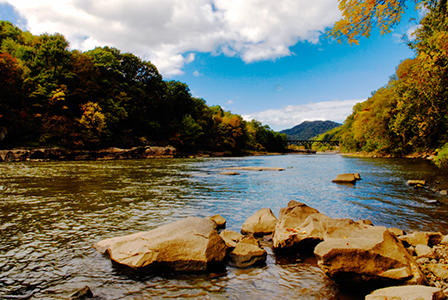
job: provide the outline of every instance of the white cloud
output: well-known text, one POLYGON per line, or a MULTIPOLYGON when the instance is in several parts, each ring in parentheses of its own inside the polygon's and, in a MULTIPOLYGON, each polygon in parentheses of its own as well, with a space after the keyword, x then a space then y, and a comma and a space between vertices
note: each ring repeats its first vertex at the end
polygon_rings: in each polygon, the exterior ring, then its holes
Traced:
POLYGON ((234 103, 232 100, 228 100, 226 104, 226 105, 230 105, 234 103))
POLYGON ((354 100, 338 100, 315 103, 310 103, 303 105, 289 105, 279 109, 272 109, 251 114, 243 115, 241 116, 246 120, 256 119, 264 124, 268 124, 273 130, 280 130, 290 128, 303 122, 304 121, 329 120, 342 123, 352 112, 352 109, 355 104, 359 102, 365 101, 365 99, 358 99, 354 100))
POLYGON ((58 32, 64 34, 71 43, 72 48, 87 50, 97 46, 109 46, 116 47, 125 52, 132 52, 144 58, 152 61, 164 76, 181 74, 183 66, 194 60, 194 52, 208 52, 240 57, 245 63, 261 60, 273 60, 280 57, 291 55, 289 48, 299 41, 317 43, 323 31, 340 17, 337 0, 321 0, 317 1, 301 0, 178 0, 37 0, 5 0, 14 6, 27 18, 29 30, 34 34, 58 32))

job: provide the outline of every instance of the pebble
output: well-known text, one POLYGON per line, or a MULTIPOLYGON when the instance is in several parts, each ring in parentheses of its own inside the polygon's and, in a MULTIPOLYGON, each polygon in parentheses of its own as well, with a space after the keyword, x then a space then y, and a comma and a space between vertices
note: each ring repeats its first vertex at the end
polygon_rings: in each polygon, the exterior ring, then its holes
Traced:
POLYGON ((431 248, 435 256, 430 258, 424 257, 419 258, 415 257, 416 261, 426 278, 429 286, 437 287, 442 289, 447 296, 448 294, 448 278, 444 279, 438 277, 430 271, 431 266, 438 265, 443 265, 442 268, 446 268, 446 264, 448 261, 448 249, 447 245, 439 244, 431 248))

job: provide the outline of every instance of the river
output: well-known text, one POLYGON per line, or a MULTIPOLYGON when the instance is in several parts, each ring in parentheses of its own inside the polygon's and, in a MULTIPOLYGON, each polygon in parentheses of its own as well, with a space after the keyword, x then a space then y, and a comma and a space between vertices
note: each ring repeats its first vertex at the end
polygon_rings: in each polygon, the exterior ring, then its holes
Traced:
POLYGON ((400 228, 409 231, 416 230, 448 232, 448 198, 425 189, 415 190, 406 185, 408 179, 425 179, 447 183, 446 176, 425 160, 364 158, 327 154, 312 155, 291 155, 232 158, 169 159, 68 162, 32 162, 0 163, 0 204, 1 208, 0 239, 0 299, 66 299, 74 291, 88 284, 98 299, 162 299, 179 298, 202 299, 335 299, 341 295, 336 285, 321 272, 314 262, 276 257, 268 242, 262 242, 268 253, 266 266, 246 269, 226 268, 222 274, 208 274, 136 277, 123 274, 111 265, 110 260, 93 249, 92 245, 99 240, 153 229, 188 216, 204 217, 219 214, 227 219, 227 228, 238 232, 247 218, 261 208, 271 208, 275 215, 291 200, 301 201, 331 217, 371 220, 375 225, 400 228), (242 166, 281 167, 286 171, 276 172, 240 171, 240 175, 230 176, 218 174, 223 168, 242 166), (362 180, 353 185, 339 185, 331 182, 339 173, 360 172, 362 180))

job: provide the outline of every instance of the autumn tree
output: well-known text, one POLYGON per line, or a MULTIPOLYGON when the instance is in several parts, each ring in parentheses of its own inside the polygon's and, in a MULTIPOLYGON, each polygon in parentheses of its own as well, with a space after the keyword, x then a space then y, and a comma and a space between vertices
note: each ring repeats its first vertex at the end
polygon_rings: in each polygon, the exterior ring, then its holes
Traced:
POLYGON ((6 137, 10 142, 14 142, 22 135, 22 126, 26 123, 27 119, 28 113, 23 106, 23 97, 21 89, 22 85, 21 74, 22 76, 22 71, 18 65, 18 61, 6 53, 0 53, 0 144, 6 137))
POLYGON ((342 14, 341 20, 337 21, 333 27, 328 31, 328 35, 340 42, 346 37, 348 42, 358 44, 359 37, 369 37, 372 29, 376 27, 380 29, 381 34, 389 33, 394 25, 398 24, 401 20, 406 8, 408 4, 416 5, 417 9, 430 9, 437 6, 441 3, 446 2, 446 0, 368 0, 339 0, 339 8, 342 14))
MULTIPOLYGON (((0 21, 0 142, 3 147, 26 146, 55 146, 76 149, 88 148, 93 149, 113 146, 128 147, 147 145, 174 145, 184 152, 201 150, 242 152, 254 148, 249 142, 248 125, 241 116, 227 112, 218 107, 208 107, 204 99, 192 97, 187 84, 176 81, 164 81, 155 65, 130 53, 124 53, 113 47, 100 47, 84 52, 69 49, 69 43, 63 35, 46 33, 36 36, 20 29, 9 22, 0 21)), ((282 148, 282 142, 271 129, 260 124, 257 128, 255 137, 263 149, 282 148)))
POLYGON ((374 93, 367 101, 355 105, 353 112, 344 123, 340 136, 346 151, 361 151, 378 152, 395 155, 402 155, 414 152, 424 152, 433 150, 448 142, 448 55, 448 19, 446 2, 441 1, 433 6, 427 6, 429 9, 420 26, 415 33, 415 39, 408 44, 416 53, 415 58, 404 60, 397 68, 396 72, 387 85, 374 93))

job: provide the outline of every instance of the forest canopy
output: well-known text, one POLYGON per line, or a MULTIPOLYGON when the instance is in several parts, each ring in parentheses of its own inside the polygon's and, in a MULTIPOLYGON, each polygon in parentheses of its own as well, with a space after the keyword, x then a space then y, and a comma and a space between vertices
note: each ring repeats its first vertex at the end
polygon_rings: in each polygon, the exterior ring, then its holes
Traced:
POLYGON ((152 145, 171 145, 185 152, 202 150, 239 152, 251 150, 258 151, 283 151, 286 146, 286 136, 273 131, 256 120, 246 121, 239 115, 224 110, 218 106, 207 106, 204 99, 193 97, 187 84, 176 81, 165 81, 151 62, 143 60, 131 53, 122 53, 116 48, 100 47, 84 52, 69 49, 69 42, 59 33, 35 36, 6 21, 0 21, 0 148, 23 147, 42 147, 55 146, 70 149, 96 149, 114 146, 125 147, 152 145))

